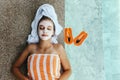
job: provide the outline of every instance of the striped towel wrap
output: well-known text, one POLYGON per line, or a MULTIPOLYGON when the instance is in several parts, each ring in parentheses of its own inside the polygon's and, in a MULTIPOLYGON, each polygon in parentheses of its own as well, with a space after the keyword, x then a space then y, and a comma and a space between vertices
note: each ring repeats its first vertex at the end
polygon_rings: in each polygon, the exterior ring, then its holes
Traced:
POLYGON ((28 65, 27 63, 28 69, 28 75, 31 80, 58 80, 58 79, 60 76, 60 66, 61 68, 60 64, 60 60, 59 55, 55 54, 33 54, 29 56, 28 59, 28 65))

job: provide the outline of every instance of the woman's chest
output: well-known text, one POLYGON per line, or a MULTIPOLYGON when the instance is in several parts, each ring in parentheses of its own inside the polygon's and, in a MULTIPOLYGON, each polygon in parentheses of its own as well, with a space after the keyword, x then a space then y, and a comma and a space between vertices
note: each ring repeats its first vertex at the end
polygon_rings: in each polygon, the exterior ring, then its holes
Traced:
POLYGON ((54 54, 52 53, 57 54, 58 54, 58 51, 53 47, 51 48, 45 49, 37 48, 33 49, 31 53, 29 54, 35 54, 33 53, 38 54, 54 54))

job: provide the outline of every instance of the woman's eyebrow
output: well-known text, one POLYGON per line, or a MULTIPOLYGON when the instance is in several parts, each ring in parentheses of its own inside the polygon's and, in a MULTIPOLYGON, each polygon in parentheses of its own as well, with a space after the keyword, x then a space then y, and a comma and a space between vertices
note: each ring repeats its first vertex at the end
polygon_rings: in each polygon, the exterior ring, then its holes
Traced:
POLYGON ((40 24, 39 26, 44 26, 40 24))
POLYGON ((44 27, 44 25, 39 25, 39 27, 44 27))
MULTIPOLYGON (((38 26, 43 27, 45 26, 41 24, 38 26)), ((49 24, 48 28, 52 28, 51 24, 50 26, 49 24)))

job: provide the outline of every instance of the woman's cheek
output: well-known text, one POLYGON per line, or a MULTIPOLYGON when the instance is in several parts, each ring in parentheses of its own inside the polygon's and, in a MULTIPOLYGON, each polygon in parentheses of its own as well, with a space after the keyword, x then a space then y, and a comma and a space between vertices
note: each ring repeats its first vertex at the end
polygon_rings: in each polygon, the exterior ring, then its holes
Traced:
POLYGON ((43 32, 41 31, 39 31, 39 36, 42 36, 43 32))
POLYGON ((51 37, 53 35, 53 31, 49 31, 48 33, 51 37))

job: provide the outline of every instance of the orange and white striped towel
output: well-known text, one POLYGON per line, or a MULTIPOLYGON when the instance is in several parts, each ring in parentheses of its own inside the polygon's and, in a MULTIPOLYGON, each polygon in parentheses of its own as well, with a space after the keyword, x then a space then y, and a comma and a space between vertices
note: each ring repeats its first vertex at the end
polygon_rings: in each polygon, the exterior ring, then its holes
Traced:
POLYGON ((28 75, 31 80, 57 80, 60 76, 60 59, 58 55, 56 54, 33 54, 29 56, 28 59, 28 75))

